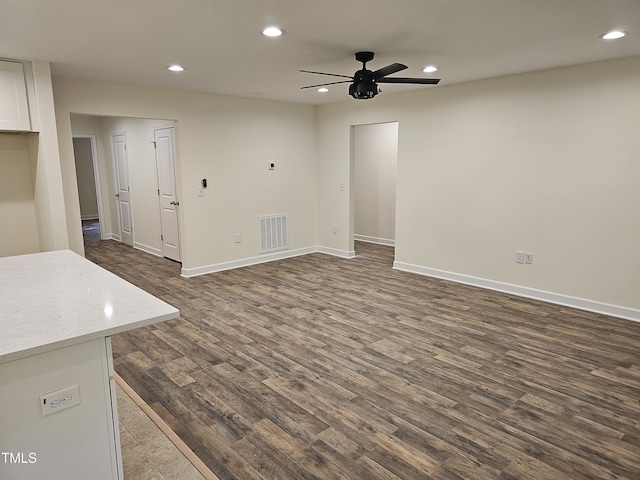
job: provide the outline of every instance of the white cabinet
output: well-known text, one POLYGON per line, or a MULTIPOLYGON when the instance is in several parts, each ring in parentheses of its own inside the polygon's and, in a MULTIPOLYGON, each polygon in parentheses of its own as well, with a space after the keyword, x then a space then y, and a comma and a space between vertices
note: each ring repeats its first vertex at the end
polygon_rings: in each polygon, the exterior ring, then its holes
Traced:
POLYGON ((4 61, 0 61, 0 130, 11 131, 30 131, 31 129, 23 64, 18 62, 4 61))

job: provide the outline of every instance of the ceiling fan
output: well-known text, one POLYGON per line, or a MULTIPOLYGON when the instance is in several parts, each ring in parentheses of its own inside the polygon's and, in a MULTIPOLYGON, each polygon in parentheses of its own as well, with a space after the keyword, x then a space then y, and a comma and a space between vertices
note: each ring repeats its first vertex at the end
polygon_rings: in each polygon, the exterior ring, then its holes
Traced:
POLYGON ((374 53, 366 51, 355 53, 355 58, 358 62, 362 62, 362 69, 357 71, 351 76, 312 71, 304 70, 300 70, 300 72, 347 78, 347 80, 326 83, 301 87, 302 89, 320 87, 337 84, 346 83, 352 83, 349 87, 349 94, 356 99, 369 99, 375 97, 380 91, 377 83, 416 84, 423 84, 434 85, 439 83, 440 79, 423 78, 389 77, 387 76, 408 68, 407 66, 399 63, 394 63, 374 71, 367 70, 366 63, 374 59, 374 53))

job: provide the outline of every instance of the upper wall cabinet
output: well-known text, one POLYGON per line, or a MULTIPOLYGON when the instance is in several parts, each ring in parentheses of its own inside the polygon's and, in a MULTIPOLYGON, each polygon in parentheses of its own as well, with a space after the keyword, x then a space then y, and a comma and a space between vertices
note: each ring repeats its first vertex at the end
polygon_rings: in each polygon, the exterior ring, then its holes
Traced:
POLYGON ((18 62, 0 61, 0 130, 9 131, 29 131, 31 129, 23 64, 18 62))

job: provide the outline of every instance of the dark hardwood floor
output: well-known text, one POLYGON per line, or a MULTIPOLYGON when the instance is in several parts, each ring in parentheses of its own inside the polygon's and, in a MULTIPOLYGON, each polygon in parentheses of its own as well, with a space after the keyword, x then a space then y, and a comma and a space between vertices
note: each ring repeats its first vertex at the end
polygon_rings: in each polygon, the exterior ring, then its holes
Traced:
POLYGON ((316 254, 188 279, 179 277, 180 265, 136 250, 119 243, 87 238, 87 258, 181 309, 181 318, 113 337, 115 369, 221 479, 594 479, 640 479, 640 324, 392 270, 393 249, 369 244, 356 244, 357 258, 349 260, 316 254))

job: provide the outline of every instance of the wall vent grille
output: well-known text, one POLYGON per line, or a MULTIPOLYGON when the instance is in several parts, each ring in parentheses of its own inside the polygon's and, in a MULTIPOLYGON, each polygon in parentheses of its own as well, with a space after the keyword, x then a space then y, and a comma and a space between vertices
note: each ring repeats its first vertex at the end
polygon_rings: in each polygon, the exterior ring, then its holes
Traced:
POLYGON ((259 216, 260 240, 260 253, 266 253, 281 250, 288 249, 288 235, 287 214, 278 214, 280 215, 259 216))

